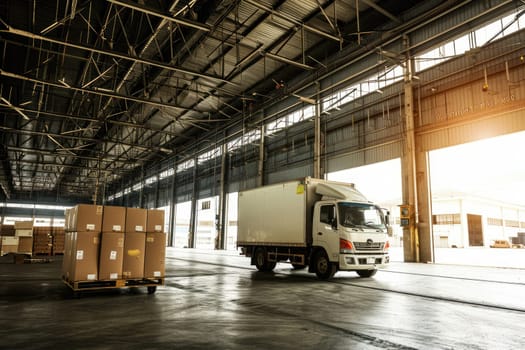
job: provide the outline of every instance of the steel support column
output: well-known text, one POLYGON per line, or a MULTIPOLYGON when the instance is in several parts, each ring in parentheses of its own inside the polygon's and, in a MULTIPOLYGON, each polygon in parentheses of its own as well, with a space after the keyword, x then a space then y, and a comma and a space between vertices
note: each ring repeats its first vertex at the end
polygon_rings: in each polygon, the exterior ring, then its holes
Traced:
POLYGON ((228 173, 227 162, 228 155, 227 150, 227 145, 226 143, 222 145, 221 167, 220 180, 219 207, 217 217, 217 236, 215 243, 215 249, 225 249, 225 242, 226 212, 227 204, 226 206, 227 198, 227 180, 228 178, 227 171, 228 173))
POLYGON ((314 178, 324 178, 324 170, 322 170, 321 147, 321 108, 319 90, 319 84, 316 84, 317 90, 315 105, 314 126, 314 144, 313 175, 314 178))
MULTIPOLYGON (((419 245, 419 260, 422 262, 434 262, 434 249, 432 222, 431 197, 429 163, 429 153, 427 152, 416 151, 416 171, 417 193, 417 209, 417 226, 419 245)), ((416 150, 419 148, 416 137, 416 150)))
POLYGON ((403 205, 409 206, 410 210, 410 215, 408 224, 403 227, 403 236, 404 258, 404 262, 419 262, 419 245, 416 221, 417 203, 416 170, 414 116, 414 102, 412 78, 412 62, 409 56, 405 63, 404 102, 403 127, 403 147, 401 160, 402 164, 402 197, 403 205))
POLYGON ((176 196, 177 192, 176 187, 177 165, 176 161, 174 159, 173 166, 174 171, 172 179, 172 188, 170 202, 170 212, 169 225, 168 246, 174 247, 174 245, 176 230, 176 196))
POLYGON ((193 177, 193 181, 191 203, 191 207, 189 228, 188 239, 188 248, 195 248, 196 237, 195 235, 196 231, 197 219, 197 208, 198 180, 197 176, 198 172, 197 173, 198 163, 198 158, 196 157, 194 158, 193 177))
POLYGON ((261 129, 261 136, 259 146, 258 171, 257 169, 257 187, 260 187, 264 185, 264 160, 265 138, 265 128, 263 123, 260 127, 261 129))
MULTIPOLYGON (((410 208, 408 225, 403 227, 404 257, 404 262, 434 262, 433 249, 431 210, 431 202, 429 173, 428 152, 417 150, 419 149, 415 135, 413 82, 414 63, 408 52, 405 63, 404 110, 404 136, 402 159, 402 178, 403 204, 410 208)), ((405 46, 409 47, 408 38, 405 36, 405 46)))

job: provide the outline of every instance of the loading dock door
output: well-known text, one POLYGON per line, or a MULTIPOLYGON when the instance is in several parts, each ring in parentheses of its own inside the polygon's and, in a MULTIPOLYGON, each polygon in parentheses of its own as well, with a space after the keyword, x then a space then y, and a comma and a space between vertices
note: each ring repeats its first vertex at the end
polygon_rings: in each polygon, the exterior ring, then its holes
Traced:
POLYGON ((483 246, 483 239, 482 226, 481 215, 467 214, 468 227, 469 239, 469 246, 483 246))

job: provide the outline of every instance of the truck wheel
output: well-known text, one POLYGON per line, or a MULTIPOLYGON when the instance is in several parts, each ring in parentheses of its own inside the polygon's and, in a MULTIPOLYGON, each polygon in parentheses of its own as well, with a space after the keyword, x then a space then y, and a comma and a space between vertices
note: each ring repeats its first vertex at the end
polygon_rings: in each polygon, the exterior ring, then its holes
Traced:
POLYGON ((271 271, 275 268, 276 264, 276 262, 269 262, 267 259, 267 254, 265 249, 261 247, 260 247, 255 250, 254 257, 254 259, 255 265, 258 270, 262 272, 267 272, 271 271))
POLYGON ((254 260, 256 268, 260 271, 265 271, 266 259, 266 253, 264 249, 265 248, 258 248, 256 249, 254 255, 254 260))
POLYGON ((320 279, 326 280, 331 278, 335 274, 336 270, 335 264, 331 263, 328 258, 324 251, 319 251, 315 254, 314 263, 316 276, 320 279))
POLYGON ((366 278, 374 276, 377 272, 377 269, 372 269, 374 270, 358 270, 356 271, 359 276, 363 278, 366 278))
POLYGON ((276 266, 276 262, 272 262, 268 261, 266 249, 260 247, 255 250, 254 257, 254 259, 255 265, 258 270, 262 272, 268 272, 272 271, 275 267, 276 266))

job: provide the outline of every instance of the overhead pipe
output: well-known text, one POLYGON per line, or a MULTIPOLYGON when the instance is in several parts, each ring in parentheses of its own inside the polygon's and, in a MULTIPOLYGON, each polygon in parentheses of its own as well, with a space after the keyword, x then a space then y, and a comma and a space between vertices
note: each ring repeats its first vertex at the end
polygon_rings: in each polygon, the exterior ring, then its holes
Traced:
POLYGON ((307 70, 312 70, 315 68, 314 67, 298 62, 292 60, 279 55, 274 54, 267 52, 261 51, 262 55, 280 62, 287 64, 293 65, 300 68, 307 70))

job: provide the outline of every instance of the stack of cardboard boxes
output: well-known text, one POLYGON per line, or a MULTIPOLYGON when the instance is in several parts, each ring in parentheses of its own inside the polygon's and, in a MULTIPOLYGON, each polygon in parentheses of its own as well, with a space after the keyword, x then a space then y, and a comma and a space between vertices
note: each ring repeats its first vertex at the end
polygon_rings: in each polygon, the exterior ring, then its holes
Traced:
POLYGON ((33 239, 33 221, 17 221, 14 223, 15 231, 15 237, 19 237, 18 249, 18 253, 32 255, 33 239))
POLYGON ((145 252, 144 275, 145 278, 164 278, 165 272, 165 257, 167 236, 163 229, 164 225, 164 210, 148 210, 147 215, 146 235, 145 252))
POLYGON ((65 232, 63 227, 52 227, 51 233, 53 238, 52 243, 52 250, 53 254, 62 254, 64 253, 65 245, 65 232))
POLYGON ((9 230, 2 230, 0 253, 0 255, 4 255, 10 253, 15 253, 32 255, 33 245, 33 221, 16 221, 14 227, 14 231, 6 232, 9 230))
POLYGON ((18 251, 19 237, 2 235, 4 236, 1 236, 0 256, 2 256, 11 253, 17 253, 18 251))
POLYGON ((96 281, 98 278, 98 262, 100 242, 100 236, 102 225, 103 206, 89 205, 78 205, 66 211, 65 229, 66 233, 65 249, 63 261, 63 277, 69 281, 96 281))
POLYGON ((52 232, 49 227, 34 227, 33 234, 33 255, 52 255, 53 237, 52 232))
POLYGON ((41 255, 64 254, 65 237, 64 228, 60 227, 34 226, 32 221, 15 222, 15 225, 1 225, 0 230, 0 255, 4 255, 10 253, 16 253, 28 255, 41 255))
POLYGON ((107 280, 158 278, 163 278, 165 269, 164 264, 165 257, 166 235, 163 231, 164 223, 164 211, 112 206, 78 205, 66 212, 66 234, 63 267, 63 278, 69 282, 107 280))

